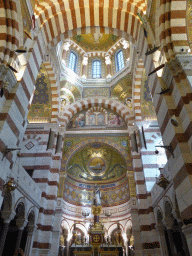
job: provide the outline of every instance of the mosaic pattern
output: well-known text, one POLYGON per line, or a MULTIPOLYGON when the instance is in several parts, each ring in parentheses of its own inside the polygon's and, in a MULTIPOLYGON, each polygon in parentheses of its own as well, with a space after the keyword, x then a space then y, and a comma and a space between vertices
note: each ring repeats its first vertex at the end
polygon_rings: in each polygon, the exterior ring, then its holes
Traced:
POLYGON ((101 97, 108 97, 110 96, 110 92, 109 88, 84 88, 83 91, 83 98, 96 97, 100 96, 101 97))
MULTIPOLYGON (((63 196, 64 200, 72 204, 80 206, 80 205, 84 205, 91 206, 93 203, 93 185, 91 189, 81 189, 74 186, 66 180, 65 183, 63 196)), ((100 186, 101 196, 101 202, 102 206, 106 207, 109 206, 113 206, 125 203, 126 202, 130 199, 129 193, 129 189, 126 181, 123 183, 118 187, 115 186, 115 188, 103 189, 100 186)))
POLYGON ((105 108, 97 107, 93 107, 93 108, 86 110, 84 110, 73 116, 73 117, 69 122, 68 126, 67 127, 68 130, 79 129, 93 129, 95 128, 100 129, 104 129, 108 128, 113 129, 126 129, 127 127, 125 122, 122 117, 121 117, 113 111, 104 109, 105 108))
POLYGON ((62 164, 61 171, 65 171, 65 168, 68 160, 71 155, 79 148, 91 143, 104 143, 110 145, 118 150, 123 156, 127 161, 126 160, 127 167, 131 167, 131 165, 129 161, 131 158, 130 145, 129 147, 130 141, 129 143, 128 135, 124 135, 114 134, 114 136, 109 136, 104 134, 103 137, 100 133, 100 138, 94 138, 94 136, 90 136, 84 135, 86 136, 81 135, 77 135, 72 137, 66 135, 63 150, 62 164))
POLYGON ((111 96, 113 99, 117 99, 125 104, 127 98, 131 98, 132 96, 132 75, 127 75, 119 81, 118 82, 114 87, 113 85, 111 92, 111 96))
POLYGON ((141 103, 142 119, 156 119, 156 115, 154 106, 152 100, 152 99, 148 85, 147 81, 147 77, 145 73, 144 71, 141 86, 141 103))
POLYGON ((49 78, 45 67, 42 63, 35 85, 36 89, 34 95, 32 103, 28 116, 30 118, 49 117, 51 117, 52 111, 51 91, 49 78))
MULTIPOLYGON (((23 30, 25 30, 28 34, 31 30, 32 24, 32 22, 29 11, 27 5, 26 0, 20 0, 21 10, 22 14, 23 26, 23 30)), ((22 44, 24 44, 27 38, 26 34, 23 32, 24 43, 22 44)))
POLYGON ((150 23, 152 30, 155 36, 155 28, 156 20, 155 22, 156 16, 156 0, 153 0, 151 4, 151 6, 149 18, 150 23))
POLYGON ((71 39, 75 42, 82 48, 87 52, 94 51, 107 51, 119 38, 118 36, 111 34, 99 33, 96 33, 92 34, 86 34, 76 35, 72 38, 71 39))
POLYGON ((88 181, 95 181, 93 182, 115 180, 121 177, 126 173, 127 169, 125 161, 123 157, 117 151, 110 147, 99 143, 95 143, 86 146, 75 153, 69 161, 67 167, 67 174, 77 180, 88 181))

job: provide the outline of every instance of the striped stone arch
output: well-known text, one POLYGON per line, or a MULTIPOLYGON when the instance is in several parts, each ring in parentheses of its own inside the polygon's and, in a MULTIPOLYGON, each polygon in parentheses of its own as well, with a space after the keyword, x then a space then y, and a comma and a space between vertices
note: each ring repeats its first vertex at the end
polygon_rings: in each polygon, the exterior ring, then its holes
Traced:
POLYGON ((90 98, 79 101, 77 101, 67 107, 62 114, 59 119, 61 126, 66 127, 70 119, 77 113, 85 109, 87 109, 93 107, 101 107, 113 110, 115 112, 121 116, 125 121, 128 126, 133 124, 134 119, 133 115, 130 114, 128 108, 123 104, 114 100, 112 100, 108 98, 104 98, 100 99, 96 98, 90 98))
POLYGON ((140 22, 137 13, 143 14, 146 9, 145 1, 140 1, 128 2, 124 0, 122 1, 120 0, 113 3, 109 0, 105 1, 104 3, 101 1, 94 1, 87 3, 80 0, 76 1, 72 0, 73 1, 66 0, 65 2, 59 1, 40 2, 36 6, 35 12, 38 24, 42 29, 43 34, 46 41, 48 43, 54 39, 58 34, 62 34, 66 31, 71 30, 78 28, 93 27, 97 26, 113 28, 119 29, 133 36, 133 38, 137 39, 140 26, 139 27, 140 22))
MULTIPOLYGON (((90 138, 84 141, 81 142, 77 145, 76 145, 70 149, 67 153, 63 155, 62 161, 62 165, 63 163, 67 168, 67 164, 68 162, 75 153, 81 148, 86 146, 87 145, 94 143, 100 143, 108 145, 112 147, 118 151, 124 158, 127 164, 129 162, 127 158, 127 154, 128 154, 125 148, 126 147, 121 146, 116 143, 115 143, 111 140, 104 138, 106 137, 99 138, 99 137, 97 138, 90 138)), ((61 169, 61 172, 63 172, 66 170, 61 169)), ((128 133, 127 136, 129 136, 128 133)), ((131 171, 133 170, 128 170, 131 171)))
POLYGON ((123 31, 118 29, 106 27, 96 26, 98 27, 87 27, 79 28, 71 30, 65 31, 64 33, 60 34, 56 37, 48 44, 48 48, 50 49, 50 48, 55 46, 59 43, 57 42, 63 41, 72 37, 76 35, 95 33, 99 33, 112 34, 120 37, 125 39, 130 42, 135 43, 135 39, 130 35, 123 31))

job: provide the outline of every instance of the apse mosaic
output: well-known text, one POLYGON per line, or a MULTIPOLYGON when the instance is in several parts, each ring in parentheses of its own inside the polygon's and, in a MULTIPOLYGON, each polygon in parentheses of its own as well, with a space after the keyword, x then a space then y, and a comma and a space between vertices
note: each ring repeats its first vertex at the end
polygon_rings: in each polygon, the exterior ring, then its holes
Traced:
MULTIPOLYGON (((109 207, 114 206, 122 204, 126 202, 130 199, 129 187, 128 186, 127 180, 123 181, 119 187, 115 186, 114 188, 104 189, 100 186, 101 196, 101 202, 102 206, 106 207, 111 206, 109 207)), ((94 196, 93 190, 93 186, 89 189, 82 189, 75 186, 74 186, 66 180, 65 183, 64 188, 64 192, 63 196, 64 200, 70 203, 78 206, 83 205, 87 205, 88 206, 93 204, 93 194, 94 196)))
POLYGON ((97 140, 98 144, 102 143, 106 143, 111 145, 115 147, 117 149, 123 154, 125 154, 123 152, 124 150, 126 154, 124 157, 132 158, 131 157, 130 148, 129 144, 130 144, 127 134, 114 134, 110 136, 108 135, 110 134, 101 134, 99 135, 99 139, 96 138, 98 137, 97 135, 95 140, 95 135, 84 135, 80 134, 82 135, 73 135, 73 137, 69 135, 66 135, 65 138, 63 150, 63 156, 62 160, 63 164, 63 169, 62 167, 61 171, 65 171, 65 165, 68 159, 66 159, 66 156, 68 156, 68 154, 72 154, 72 150, 77 148, 80 144, 82 146, 91 143, 95 143, 97 140), (113 141, 113 145, 112 143, 113 141))
POLYGON ((36 89, 35 90, 33 99, 28 116, 28 118, 39 118, 44 117, 48 118, 51 117, 52 111, 51 89, 49 78, 45 67, 42 63, 35 85, 36 89))
POLYGON ((69 122, 67 128, 68 130, 79 129, 95 129, 93 128, 102 129, 126 129, 127 127, 125 122, 122 117, 117 114, 111 110, 107 110, 101 107, 93 107, 93 108, 86 110, 84 110, 73 116, 73 117, 69 122))
POLYGON ((141 87, 141 109, 142 119, 156 119, 156 115, 154 106, 152 100, 151 94, 148 85, 147 77, 144 71, 143 74, 143 75, 141 87))
MULTIPOLYGON (((22 15, 23 25, 23 30, 27 32, 29 34, 31 30, 32 26, 32 22, 29 11, 27 5, 26 0, 20 0, 21 8, 22 15)), ((26 34, 24 33, 26 32, 23 32, 24 40, 23 44, 24 44, 27 38, 26 34)))
POLYGON ((77 151, 68 162, 66 170, 67 174, 74 178, 75 180, 90 181, 98 182, 99 181, 106 181, 119 179, 121 177, 126 173, 127 169, 126 163, 124 159, 121 154, 114 149, 106 145, 98 143, 93 143, 90 145, 88 145, 77 151))
POLYGON ((112 34, 98 33, 94 33, 92 34, 86 34, 76 35, 73 37, 71 39, 87 52, 94 51, 106 51, 116 43, 119 38, 118 36, 112 34))

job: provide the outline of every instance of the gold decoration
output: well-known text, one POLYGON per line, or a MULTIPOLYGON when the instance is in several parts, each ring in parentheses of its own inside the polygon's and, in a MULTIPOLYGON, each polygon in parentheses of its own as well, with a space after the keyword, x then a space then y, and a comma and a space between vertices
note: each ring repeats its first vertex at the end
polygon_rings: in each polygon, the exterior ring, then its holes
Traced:
POLYGON ((91 208, 92 208, 92 212, 94 216, 98 216, 102 213, 101 212, 102 207, 100 205, 98 206, 93 205, 91 208))
POLYGON ((5 192, 9 192, 14 191, 17 187, 17 186, 14 181, 14 178, 10 178, 6 184, 4 186, 5 192))

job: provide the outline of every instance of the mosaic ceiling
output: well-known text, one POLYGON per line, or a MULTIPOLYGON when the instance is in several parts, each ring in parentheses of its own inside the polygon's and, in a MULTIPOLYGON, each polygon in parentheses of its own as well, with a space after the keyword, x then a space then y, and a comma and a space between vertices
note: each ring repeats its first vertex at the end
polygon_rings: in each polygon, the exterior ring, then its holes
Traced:
POLYGON ((115 35, 111 34, 99 33, 95 33, 93 34, 86 34, 76 35, 73 37, 71 39, 87 52, 94 51, 105 51, 109 50, 110 46, 111 48, 113 44, 119 40, 119 37, 115 35))
POLYGON ((154 106, 152 100, 151 94, 148 85, 147 76, 145 72, 144 70, 143 75, 141 87, 141 110, 142 118, 143 120, 148 119, 156 119, 156 115, 154 106))
MULTIPOLYGON (((20 0, 21 8, 22 15, 23 25, 23 31, 25 31, 29 34, 30 31, 32 26, 32 22, 29 11, 27 5, 26 0, 20 0)), ((23 46, 25 42, 27 38, 27 37, 25 33, 26 32, 23 32, 23 37, 24 39, 23 46)), ((34 2, 32 2, 32 3, 34 7, 34 2)))
POLYGON ((115 99, 117 99, 122 102, 125 103, 126 99, 132 97, 132 75, 126 75, 125 77, 118 81, 118 83, 114 85, 111 89, 111 97, 115 99))
POLYGON ((28 116, 28 119, 35 118, 47 118, 51 117, 52 109, 51 90, 49 77, 48 75, 45 67, 44 64, 42 64, 38 75, 36 80, 35 87, 36 87, 33 99, 28 116))
MULTIPOLYGON (((125 203, 126 202, 130 199, 130 195, 129 188, 127 181, 127 178, 125 178, 120 182, 122 183, 112 183, 105 185, 101 185, 99 186, 101 194, 101 202, 102 206, 106 207, 111 206, 109 207, 114 206, 125 203)), ((93 204, 94 186, 92 185, 87 185, 79 183, 77 184, 72 184, 71 180, 68 177, 65 182, 64 191, 63 196, 64 200, 68 202, 78 206, 83 205, 91 206, 93 204)))
POLYGON ((101 181, 105 181, 110 182, 108 181, 116 180, 123 176, 126 173, 127 169, 126 163, 124 159, 121 154, 111 147, 104 144, 98 143, 93 143, 86 146, 81 149, 75 153, 69 161, 67 167, 67 174, 76 180, 84 182, 94 182, 96 183, 101 181))

